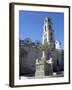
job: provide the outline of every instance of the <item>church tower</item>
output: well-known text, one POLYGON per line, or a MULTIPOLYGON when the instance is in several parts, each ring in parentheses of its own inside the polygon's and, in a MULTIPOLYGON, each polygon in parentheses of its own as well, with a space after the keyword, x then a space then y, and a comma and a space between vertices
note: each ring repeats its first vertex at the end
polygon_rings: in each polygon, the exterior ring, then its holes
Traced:
MULTIPOLYGON (((47 43, 50 47, 51 49, 55 48, 54 33, 54 31, 52 29, 52 22, 50 17, 46 17, 44 21, 43 29, 42 42, 43 45, 47 43)), ((44 50, 42 53, 42 57, 45 61, 46 57, 45 55, 46 55, 44 50)))
POLYGON ((54 31, 52 29, 52 22, 50 17, 46 17, 44 21, 43 31, 42 44, 48 43, 48 45, 50 45, 54 43, 54 31))

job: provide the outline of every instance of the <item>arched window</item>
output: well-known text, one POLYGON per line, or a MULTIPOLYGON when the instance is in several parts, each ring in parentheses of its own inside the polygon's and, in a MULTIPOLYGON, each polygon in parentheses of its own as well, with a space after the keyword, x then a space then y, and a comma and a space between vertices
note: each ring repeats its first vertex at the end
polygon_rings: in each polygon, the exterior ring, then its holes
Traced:
POLYGON ((46 24, 45 26, 45 32, 46 30, 46 24))
POLYGON ((49 26, 49 30, 51 30, 51 25, 49 23, 48 28, 49 26))
POLYGON ((44 41, 44 43, 47 43, 47 38, 45 38, 44 41))
POLYGON ((54 40, 53 39, 53 35, 51 31, 50 36, 50 41, 54 40))

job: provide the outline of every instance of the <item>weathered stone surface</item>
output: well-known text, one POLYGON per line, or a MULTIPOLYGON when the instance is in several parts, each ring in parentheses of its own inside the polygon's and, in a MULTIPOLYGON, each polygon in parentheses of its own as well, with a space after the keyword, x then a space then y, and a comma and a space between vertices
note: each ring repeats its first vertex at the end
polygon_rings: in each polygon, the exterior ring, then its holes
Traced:
POLYGON ((20 50, 20 75, 34 75, 36 70, 36 64, 35 66, 36 62, 36 59, 42 55, 41 51, 39 49, 35 48, 34 48, 31 46, 23 46, 20 50))
POLYGON ((53 62, 53 72, 56 72, 64 70, 64 51, 62 50, 48 50, 46 53, 46 60, 49 60, 50 58, 54 59, 52 60, 53 62))
POLYGON ((51 62, 50 64, 46 63, 45 64, 44 66, 45 76, 52 75, 53 75, 53 64, 51 62))
POLYGON ((37 61, 36 59, 37 63, 36 61, 36 70, 35 75, 36 77, 43 76, 44 76, 44 61, 42 60, 37 61))
POLYGON ((46 58, 45 62, 41 63, 39 62, 39 65, 36 65, 36 59, 39 59, 40 61, 40 59, 42 56, 42 51, 36 46, 32 43, 33 44, 23 45, 20 47, 20 58, 19 56, 20 62, 19 61, 20 67, 20 71, 19 69, 21 77, 22 75, 25 76, 35 76, 33 75, 37 76, 41 76, 42 74, 42 76, 47 75, 51 75, 54 73, 52 72, 57 72, 64 71, 64 51, 62 50, 50 49, 46 50, 45 55, 45 60, 46 58), (46 63, 46 61, 50 59, 51 58, 52 58, 52 62, 54 63, 50 64, 46 63))

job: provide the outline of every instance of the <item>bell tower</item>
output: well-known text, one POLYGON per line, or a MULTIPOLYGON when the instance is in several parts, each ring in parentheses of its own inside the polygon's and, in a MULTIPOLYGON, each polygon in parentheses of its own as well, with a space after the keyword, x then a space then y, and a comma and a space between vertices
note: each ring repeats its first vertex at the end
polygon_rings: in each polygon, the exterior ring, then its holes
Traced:
POLYGON ((48 43, 49 46, 53 41, 54 43, 54 31, 52 29, 52 22, 50 17, 46 17, 44 21, 43 31, 42 44, 48 43))
MULTIPOLYGON (((43 29, 42 42, 43 45, 48 44, 52 50, 53 49, 55 48, 54 36, 54 32, 52 28, 52 22, 50 17, 46 17, 44 21, 43 29)), ((46 59, 45 56, 46 58, 45 54, 46 56, 45 51, 41 52, 43 53, 42 56, 42 58, 45 60, 46 59)))

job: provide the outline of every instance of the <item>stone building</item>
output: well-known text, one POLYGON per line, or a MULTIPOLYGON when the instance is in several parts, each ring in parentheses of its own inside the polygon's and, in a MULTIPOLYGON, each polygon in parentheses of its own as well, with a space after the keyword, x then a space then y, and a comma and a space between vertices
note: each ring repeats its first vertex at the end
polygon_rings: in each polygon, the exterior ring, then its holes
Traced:
POLYGON ((37 43, 32 42, 29 38, 24 39, 26 40, 20 40, 20 59, 19 57, 20 61, 20 76, 25 76, 23 75, 30 76, 34 76, 35 75, 36 67, 36 59, 40 58, 42 55, 41 51, 38 47, 38 45, 41 43, 37 42, 39 43, 35 42, 37 43))
POLYGON ((53 23, 52 22, 51 18, 50 17, 46 17, 44 21, 43 29, 42 42, 41 44, 39 41, 32 42, 31 39, 27 38, 24 40, 20 40, 20 45, 19 43, 20 47, 20 59, 19 57, 20 65, 19 63, 20 67, 20 71, 19 69, 20 73, 20 76, 36 76, 36 77, 40 76, 44 76, 53 75, 53 72, 59 73, 60 71, 64 71, 64 50, 61 49, 61 45, 60 41, 55 40, 54 37, 54 32, 52 28, 53 23), (45 46, 43 50, 43 47, 42 46, 45 46), (46 46, 47 44, 48 46, 47 48, 46 46))
POLYGON ((58 72, 62 70, 64 70, 64 52, 61 48, 61 44, 60 41, 54 39, 54 32, 52 28, 53 23, 52 22, 51 18, 50 17, 46 17, 44 22, 43 35, 42 40, 42 44, 46 44, 47 43, 49 47, 46 51, 41 51, 43 52, 42 57, 43 57, 45 61, 45 66, 44 64, 45 68, 45 75, 53 74, 51 73, 54 72, 58 72), (46 63, 49 62, 51 58, 52 58, 52 59, 51 63, 46 63), (53 67, 53 71, 52 69, 53 67))

